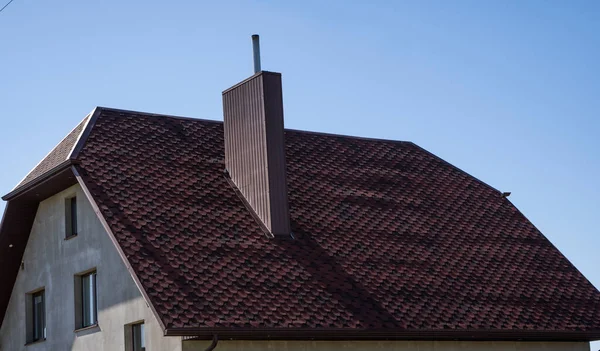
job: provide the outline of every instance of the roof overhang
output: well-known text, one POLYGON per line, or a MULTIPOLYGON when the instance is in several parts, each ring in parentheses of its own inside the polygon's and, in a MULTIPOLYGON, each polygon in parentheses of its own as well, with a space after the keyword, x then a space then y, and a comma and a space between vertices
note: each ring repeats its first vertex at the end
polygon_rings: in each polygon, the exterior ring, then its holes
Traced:
POLYGON ((166 336, 182 336, 197 340, 211 340, 214 335, 218 335, 219 339, 242 340, 322 340, 331 341, 362 340, 413 340, 460 341, 523 341, 586 342, 600 339, 600 330, 594 331, 563 331, 545 330, 541 331, 527 330, 396 330, 371 330, 329 329, 300 329, 296 328, 280 329, 248 328, 244 329, 206 328, 168 328, 164 331, 166 336))
POLYGON ((71 166, 77 163, 75 160, 68 159, 58 165, 34 180, 14 189, 9 193, 3 196, 2 199, 6 201, 10 201, 22 195, 28 194, 32 190, 37 189, 31 194, 24 196, 29 199, 34 198, 39 198, 44 199, 54 194, 43 197, 45 192, 52 191, 51 188, 56 188, 57 186, 61 186, 61 181, 66 183, 70 179, 76 182, 74 175, 70 170, 71 166), (71 175, 66 177, 65 176, 65 171, 71 175), (52 179, 52 186, 47 182, 52 179), (45 184, 47 185, 40 188, 40 186, 45 184))
POLYGON ((36 180, 14 190, 2 198, 8 201, 0 227, 0 278, 2 282, 0 286, 0 321, 3 321, 20 265, 40 201, 45 199, 77 183, 76 179, 71 168, 72 162, 68 160, 36 180))

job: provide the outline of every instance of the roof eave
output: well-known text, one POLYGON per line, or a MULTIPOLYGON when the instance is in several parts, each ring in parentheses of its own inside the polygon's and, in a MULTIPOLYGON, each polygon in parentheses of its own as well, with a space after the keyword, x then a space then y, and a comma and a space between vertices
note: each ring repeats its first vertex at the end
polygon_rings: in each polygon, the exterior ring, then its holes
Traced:
POLYGON ((68 169, 73 165, 79 163, 75 160, 67 159, 52 169, 48 171, 42 175, 27 183, 13 190, 7 194, 2 197, 2 200, 9 201, 30 190, 43 183, 49 179, 60 173, 66 169, 68 169))
POLYGON ((72 130, 42 159, 38 165, 42 162, 75 130, 84 122, 82 129, 64 161, 57 165, 55 167, 24 183, 23 182, 37 167, 37 165, 22 179, 12 191, 2 197, 3 200, 8 201, 27 191, 73 165, 78 163, 76 160, 92 129, 102 110, 102 107, 96 107, 72 130))
POLYGON ((369 340, 425 340, 448 341, 522 341, 585 342, 600 340, 600 330, 592 331, 565 331, 545 330, 541 331, 529 330, 376 330, 324 329, 290 328, 286 329, 260 328, 168 328, 164 331, 166 336, 194 337, 200 340, 210 340, 214 335, 218 335, 220 339, 243 340, 322 340, 326 341, 369 340))

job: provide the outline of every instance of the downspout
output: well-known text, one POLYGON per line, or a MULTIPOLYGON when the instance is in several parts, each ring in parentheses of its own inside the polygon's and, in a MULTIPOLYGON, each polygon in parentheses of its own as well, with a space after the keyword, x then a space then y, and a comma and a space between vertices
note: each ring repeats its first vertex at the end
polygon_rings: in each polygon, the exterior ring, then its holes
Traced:
POLYGON ((218 335, 216 334, 214 334, 212 341, 212 343, 204 350, 207 351, 213 351, 216 347, 218 343, 218 335))

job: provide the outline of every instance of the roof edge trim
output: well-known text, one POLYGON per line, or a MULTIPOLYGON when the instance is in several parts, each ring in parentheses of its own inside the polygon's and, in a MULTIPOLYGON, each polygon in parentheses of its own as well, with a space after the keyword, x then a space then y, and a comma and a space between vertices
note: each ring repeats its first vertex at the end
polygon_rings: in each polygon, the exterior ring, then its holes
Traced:
POLYGON ((435 158, 446 164, 452 168, 474 179, 481 184, 501 194, 503 192, 476 177, 467 172, 451 163, 447 161, 433 153, 422 147, 413 142, 407 142, 409 143, 435 158))
POLYGON ((99 208, 92 194, 74 164, 72 167, 72 171, 91 205, 93 210, 97 216, 112 242, 124 263, 133 280, 143 297, 146 303, 150 308, 162 329, 166 332, 166 327, 159 315, 151 300, 142 285, 138 277, 122 249, 108 223, 99 208))
MULTIPOLYGON (((27 183, 23 184, 22 183, 54 150, 66 139, 67 139, 72 132, 77 129, 77 128, 84 120, 90 116, 90 114, 86 114, 86 116, 59 141, 45 156, 41 158, 39 162, 23 177, 11 191, 11 193, 19 188, 29 184, 31 182, 36 180, 34 179, 33 179, 27 183)), ((69 160, 68 156, 65 160, 69 160)))
POLYGON ((568 262, 577 274, 586 281, 589 285, 593 287, 600 292, 600 289, 593 284, 577 267, 562 251, 558 249, 558 248, 529 218, 510 200, 506 199, 511 206, 516 210, 518 214, 531 224, 538 233, 540 235, 552 246, 554 250, 559 253, 566 262, 568 262))
MULTIPOLYGON (((0 220, 0 232, 1 232, 4 225, 7 217, 8 209, 10 203, 8 202, 7 202, 4 208, 2 216, 0 220)), ((0 317, 0 327, 1 325, 2 317, 1 319, 0 317)))
POLYGON ((376 142, 381 142, 397 144, 414 144, 413 142, 404 140, 399 140, 382 138, 352 135, 335 133, 331 132, 324 132, 307 130, 303 130, 291 128, 285 128, 285 132, 291 132, 295 133, 308 134, 318 136, 330 137, 345 138, 356 140, 376 142))
POLYGON ((528 330, 403 330, 360 330, 338 329, 306 329, 240 328, 167 328, 164 336, 194 336, 200 340, 210 340, 216 333, 221 339, 244 340, 348 340, 435 340, 488 341, 573 341, 586 342, 600 339, 600 330, 590 331, 564 331, 544 330, 540 331, 528 330))
POLYGON ((85 118, 89 117, 84 126, 76 141, 67 158, 70 159, 77 159, 77 158, 87 139, 91 132, 91 130, 95 124, 95 123, 101 112, 101 108, 95 107, 85 118))
POLYGON ((261 71, 255 73, 251 76, 222 91, 222 94, 225 94, 230 91, 240 86, 253 79, 262 75, 266 75, 281 76, 281 73, 261 70, 261 71))
POLYGON ((15 198, 45 181, 76 163, 74 160, 67 159, 60 164, 40 176, 25 184, 13 190, 6 195, 2 196, 2 200, 7 201, 11 200, 15 198))
POLYGON ((110 111, 118 113, 126 113, 139 115, 143 115, 149 117, 173 118, 174 119, 195 121, 208 122, 214 123, 223 124, 223 120, 216 120, 200 118, 163 114, 148 112, 132 110, 98 106, 97 108, 103 111, 110 111))

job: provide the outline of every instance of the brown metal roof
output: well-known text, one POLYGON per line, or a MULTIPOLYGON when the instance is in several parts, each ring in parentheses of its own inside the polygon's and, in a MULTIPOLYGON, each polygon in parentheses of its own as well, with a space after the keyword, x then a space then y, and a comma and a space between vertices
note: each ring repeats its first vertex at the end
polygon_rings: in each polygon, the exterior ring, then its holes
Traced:
MULTIPOLYGON (((286 130, 285 136, 291 225, 297 241, 268 239, 224 176, 223 123, 152 115, 128 111, 102 109, 75 162, 82 183, 94 203, 168 335, 198 335, 206 339, 216 332, 230 338, 336 339, 511 340, 592 340, 600 338, 600 292, 505 198, 492 188, 411 143, 366 139, 286 130)), ((0 257, 8 254, 6 244, 18 237, 24 248, 38 200, 30 197, 33 189, 11 199, 0 233, 0 257), (18 218, 20 210, 31 215, 18 218)), ((13 283, 22 250, 2 262, 1 280, 13 283)), ((37 186, 68 186, 69 173, 60 173, 66 178, 62 185, 54 177, 37 186)), ((0 307, 5 306, 10 295, 9 288, 0 289, 0 307)))

